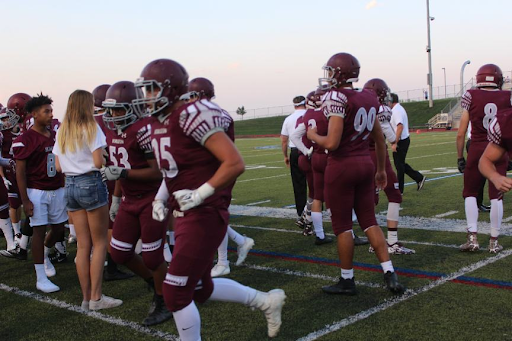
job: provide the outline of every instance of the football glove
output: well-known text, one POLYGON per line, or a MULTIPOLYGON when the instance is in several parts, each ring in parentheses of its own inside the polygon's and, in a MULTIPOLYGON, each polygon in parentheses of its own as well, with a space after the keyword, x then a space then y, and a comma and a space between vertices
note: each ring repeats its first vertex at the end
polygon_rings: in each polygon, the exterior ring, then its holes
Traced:
POLYGON ((107 167, 102 167, 100 171, 101 171, 103 181, 116 180, 117 180, 121 178, 126 178, 127 174, 127 169, 125 168, 114 166, 109 166, 107 167))
POLYGON ((169 210, 166 206, 166 202, 163 200, 157 200, 159 199, 152 201, 152 216, 154 220, 161 222, 165 220, 169 210))
POLYGON ((185 211, 198 206, 199 205, 204 202, 204 200, 212 195, 216 191, 213 187, 207 183, 205 183, 196 190, 190 190, 186 189, 180 190, 173 192, 173 194, 179 205, 181 211, 185 211))
POLYGON ((119 209, 119 208, 121 201, 121 197, 113 196, 112 197, 112 202, 109 211, 110 220, 113 222, 115 221, 115 218, 119 209))
POLYGON ((3 182, 5 186, 5 187, 8 191, 9 189, 12 185, 12 183, 5 177, 3 177, 3 182))
POLYGON ((462 158, 457 159, 457 161, 458 169, 460 173, 464 173, 464 172, 466 165, 466 161, 463 156, 462 158))

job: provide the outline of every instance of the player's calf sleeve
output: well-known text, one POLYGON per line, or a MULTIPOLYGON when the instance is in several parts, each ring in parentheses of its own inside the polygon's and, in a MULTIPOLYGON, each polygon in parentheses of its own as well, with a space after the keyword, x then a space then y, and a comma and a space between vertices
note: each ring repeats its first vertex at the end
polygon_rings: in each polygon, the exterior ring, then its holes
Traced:
POLYGON ((390 202, 388 203, 387 220, 394 221, 398 221, 399 219, 399 214, 400 204, 398 203, 390 202))
POLYGON ((322 219, 322 213, 320 212, 312 212, 311 214, 314 230, 315 233, 318 238, 323 239, 325 238, 322 219))
POLYGON ((465 210, 467 222, 468 230, 470 232, 475 233, 477 232, 478 210, 477 202, 475 197, 468 197, 466 198, 465 199, 465 210))
POLYGON ((503 217, 503 200, 493 199, 491 201, 490 222, 491 232, 491 237, 496 238, 499 236, 501 226, 503 217))
POLYGON ((213 278, 213 291, 209 299, 214 301, 218 301, 240 303, 247 305, 252 301, 256 294, 256 290, 250 287, 241 284, 233 280, 225 278, 213 278))
MULTIPOLYGON (((182 309, 177 311, 173 311, 173 317, 180 336, 180 340, 185 341, 197 341, 201 340, 201 321, 198 309, 193 300, 189 305, 182 309)), ((171 308, 168 306, 169 310, 171 308)))
POLYGON ((7 246, 7 250, 11 250, 14 249, 14 237, 10 219, 8 218, 6 219, 0 219, 0 228, 2 231, 6 240, 7 246))
POLYGON ((228 225, 227 231, 229 238, 233 241, 238 245, 243 245, 245 241, 245 237, 233 229, 232 229, 230 225, 228 225))
POLYGON ((229 264, 228 259, 228 253, 227 249, 228 245, 228 234, 226 233, 223 240, 222 241, 218 248, 218 264, 224 265, 228 265, 229 264))

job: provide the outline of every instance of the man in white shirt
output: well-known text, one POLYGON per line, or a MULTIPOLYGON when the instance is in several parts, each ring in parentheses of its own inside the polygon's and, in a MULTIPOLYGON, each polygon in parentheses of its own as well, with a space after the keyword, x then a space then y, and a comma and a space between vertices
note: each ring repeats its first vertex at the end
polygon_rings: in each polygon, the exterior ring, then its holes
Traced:
POLYGON ((398 95, 392 93, 391 96, 392 101, 391 102, 392 114, 390 124, 396 132, 396 141, 391 145, 393 152, 393 158, 399 183, 399 188, 402 194, 404 190, 404 174, 406 174, 414 180, 417 184, 417 190, 419 191, 423 188, 426 178, 419 172, 413 169, 410 165, 406 163, 406 158, 410 142, 408 122, 407 114, 404 108, 400 105, 398 95))
POLYGON ((290 168, 295 199, 295 202, 297 213, 300 219, 307 200, 306 176, 299 168, 298 163, 299 151, 289 138, 295 129, 298 118, 304 115, 306 111, 306 100, 304 96, 296 96, 293 101, 296 110, 284 120, 281 133, 281 145, 285 164, 290 168), (288 146, 291 150, 288 158, 288 146))

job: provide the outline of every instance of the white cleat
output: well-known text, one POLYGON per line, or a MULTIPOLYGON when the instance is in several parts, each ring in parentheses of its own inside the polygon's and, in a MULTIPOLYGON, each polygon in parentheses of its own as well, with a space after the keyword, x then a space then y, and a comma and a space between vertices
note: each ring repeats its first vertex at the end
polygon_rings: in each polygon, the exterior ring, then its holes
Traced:
POLYGON ((42 281, 37 281, 36 286, 37 289, 45 293, 50 293, 59 291, 61 289, 47 278, 42 281))
POLYGON ((45 272, 47 276, 48 277, 52 277, 56 275, 56 271, 55 268, 51 262, 48 258, 45 258, 44 263, 45 272))
POLYGON ((212 269, 211 272, 211 276, 212 278, 216 277, 223 276, 230 274, 230 268, 228 263, 228 265, 224 265, 220 264, 217 263, 212 269))
POLYGON ((503 246, 498 243, 498 239, 495 239, 491 238, 489 242, 489 252, 495 254, 500 252, 503 250, 503 246))
POLYGON ((98 310, 112 308, 122 305, 123 301, 119 299, 117 299, 104 295, 102 295, 100 299, 101 300, 96 301, 90 300, 89 303, 89 310, 94 310, 92 311, 98 310))
POLYGON ((235 264, 238 266, 242 264, 245 260, 248 254, 253 247, 254 247, 255 243, 253 239, 245 236, 245 240, 243 244, 237 247, 238 258, 235 264))
POLYGON ((273 337, 277 336, 278 332, 279 332, 282 321, 281 317, 282 313, 282 309, 285 303, 286 296, 284 291, 281 289, 275 289, 266 293, 257 291, 255 298, 248 305, 253 308, 257 308, 264 312, 267 321, 268 331, 268 336, 272 338, 273 337))
POLYGON ((68 244, 72 244, 76 243, 76 236, 71 234, 68 237, 68 244))

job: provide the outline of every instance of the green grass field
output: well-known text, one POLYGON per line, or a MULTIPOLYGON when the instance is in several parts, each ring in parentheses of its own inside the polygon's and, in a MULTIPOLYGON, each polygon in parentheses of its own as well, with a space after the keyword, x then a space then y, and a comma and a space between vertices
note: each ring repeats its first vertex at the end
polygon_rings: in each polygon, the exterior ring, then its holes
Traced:
MULTIPOLYGON (((456 170, 455 132, 413 134, 407 161, 430 179, 419 193, 414 183, 406 187, 402 206, 399 238, 407 246, 416 250, 416 255, 390 257, 402 281, 409 289, 405 295, 396 297, 384 289, 381 270, 375 255, 369 253, 366 246, 357 247, 355 253, 355 276, 358 287, 358 296, 328 296, 321 291, 321 287, 337 280, 340 274, 335 244, 315 246, 313 237, 304 237, 294 224, 292 204, 293 196, 289 171, 283 164, 278 138, 238 139, 237 145, 245 159, 246 169, 234 188, 232 225, 237 231, 253 238, 256 243, 244 266, 235 267, 236 253, 230 252, 231 273, 228 277, 261 290, 284 288, 288 297, 283 312, 283 324, 277 340, 512 340, 510 297, 512 286, 512 241, 511 234, 512 209, 505 200, 503 235, 500 241, 506 249, 496 256, 484 251, 468 254, 459 252, 457 246, 465 241, 462 178, 456 170)), ((176 340, 177 331, 172 321, 152 328, 143 328, 139 324, 146 315, 152 294, 148 292, 143 281, 136 278, 126 281, 104 283, 104 293, 125 300, 122 306, 97 313, 84 314, 78 311, 81 296, 73 259, 76 249, 71 245, 68 263, 56 264, 57 274, 53 280, 62 290, 50 295, 39 295, 35 288, 35 276, 31 259, 24 262, 0 258, 0 340, 176 340)), ((266 340, 266 324, 262 313, 233 303, 209 302, 200 306, 203 340, 266 340)), ((487 246, 489 213, 480 213, 483 233, 478 238, 483 249, 487 246)), ((379 220, 385 219, 386 197, 383 193, 376 209, 379 220)), ((325 222, 325 231, 332 234, 330 223, 325 222)), ((362 234, 356 225, 355 233, 362 234)))

